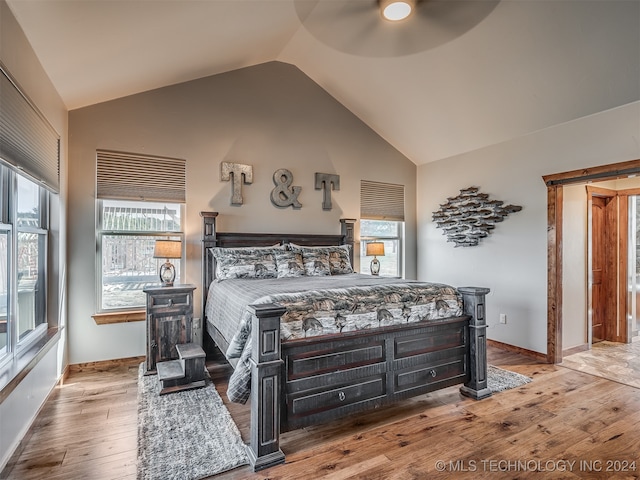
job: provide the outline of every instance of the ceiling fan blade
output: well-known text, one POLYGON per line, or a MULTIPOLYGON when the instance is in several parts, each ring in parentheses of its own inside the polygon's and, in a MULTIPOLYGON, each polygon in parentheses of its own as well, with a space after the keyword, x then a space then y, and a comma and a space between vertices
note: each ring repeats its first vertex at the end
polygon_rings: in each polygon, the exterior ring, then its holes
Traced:
POLYGON ((419 0, 416 5, 414 14, 402 21, 392 22, 383 19, 379 11, 379 4, 377 0, 295 0, 296 12, 303 26, 319 41, 336 50, 355 55, 371 57, 388 57, 408 55, 433 48, 459 37, 479 23, 496 7, 500 0, 419 0))

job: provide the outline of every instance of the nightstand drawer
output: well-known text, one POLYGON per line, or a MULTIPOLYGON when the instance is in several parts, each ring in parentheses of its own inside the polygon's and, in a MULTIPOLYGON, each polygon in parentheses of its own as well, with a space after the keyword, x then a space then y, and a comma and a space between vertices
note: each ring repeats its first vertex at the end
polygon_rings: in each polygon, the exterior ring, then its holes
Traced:
POLYGON ((173 293, 174 294, 156 295, 149 298, 149 308, 153 310, 157 309, 170 307, 187 308, 192 309, 192 293, 181 293, 177 294, 173 293))

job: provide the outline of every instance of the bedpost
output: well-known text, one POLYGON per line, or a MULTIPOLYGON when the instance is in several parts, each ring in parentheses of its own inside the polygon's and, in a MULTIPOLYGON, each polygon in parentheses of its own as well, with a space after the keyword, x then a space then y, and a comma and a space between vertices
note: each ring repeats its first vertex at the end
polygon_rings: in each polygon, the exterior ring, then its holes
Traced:
POLYGON ((203 308, 202 313, 203 319, 208 293, 208 287, 214 277, 212 257, 209 248, 216 246, 216 217, 218 216, 218 212, 211 212, 201 211, 200 214, 203 220, 202 229, 202 257, 203 261, 202 270, 202 304, 203 308))
POLYGON ((460 388, 460 392, 464 395, 471 397, 477 400, 491 396, 491 392, 488 387, 487 380, 486 324, 485 317, 485 296, 491 291, 487 288, 479 287, 462 287, 457 290, 463 295, 464 313, 471 316, 469 327, 470 346, 469 357, 469 370, 470 376, 469 381, 460 388))
POLYGON ((350 250, 350 257, 351 267, 354 268, 354 259, 355 237, 354 228, 356 219, 340 219, 341 226, 342 244, 349 246, 350 250))
POLYGON ((278 464, 284 463, 285 457, 279 446, 280 424, 281 388, 281 370, 282 362, 280 348, 280 317, 287 309, 276 304, 249 305, 248 309, 253 315, 251 335, 252 348, 250 361, 251 367, 251 391, 250 395, 251 413, 250 441, 247 448, 249 459, 255 472, 278 464))

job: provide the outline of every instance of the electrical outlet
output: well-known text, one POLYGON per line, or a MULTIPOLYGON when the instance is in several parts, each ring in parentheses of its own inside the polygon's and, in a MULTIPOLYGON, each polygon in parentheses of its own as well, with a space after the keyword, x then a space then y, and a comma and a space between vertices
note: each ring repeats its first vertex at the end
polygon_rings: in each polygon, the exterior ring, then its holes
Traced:
POLYGON ((507 322, 507 315, 501 313, 499 316, 499 322, 502 324, 506 324, 507 322))

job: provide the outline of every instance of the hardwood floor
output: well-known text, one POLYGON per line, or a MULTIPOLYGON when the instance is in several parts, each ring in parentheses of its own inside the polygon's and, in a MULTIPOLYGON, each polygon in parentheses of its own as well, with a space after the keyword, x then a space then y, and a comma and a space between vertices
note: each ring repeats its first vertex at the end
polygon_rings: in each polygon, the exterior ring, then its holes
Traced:
MULTIPOLYGON (((480 402, 460 396, 457 386, 409 400, 397 405, 329 424, 285 433, 280 444, 287 457, 287 463, 255 474, 246 466, 218 475, 214 479, 361 479, 501 478, 570 479, 579 478, 640 478, 640 389, 561 366, 539 364, 527 357, 490 347, 489 360, 491 364, 530 376, 534 381, 519 388, 499 393, 480 402)), ((136 398, 137 364, 96 372, 73 372, 63 386, 56 388, 24 442, 21 453, 13 458, 0 477, 19 480, 36 479, 134 479, 136 475, 136 398)), ((209 362, 208 368, 224 400, 229 367, 209 362)), ((248 406, 229 404, 229 409, 246 440, 248 434, 248 406)))

